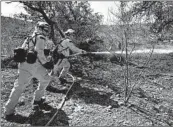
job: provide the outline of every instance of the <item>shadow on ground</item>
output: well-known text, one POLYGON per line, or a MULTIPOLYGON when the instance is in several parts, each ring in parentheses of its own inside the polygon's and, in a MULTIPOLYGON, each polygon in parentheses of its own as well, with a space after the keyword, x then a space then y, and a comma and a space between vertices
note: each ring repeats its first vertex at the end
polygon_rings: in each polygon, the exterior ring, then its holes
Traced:
MULTIPOLYGON (((14 116, 9 120, 7 121, 12 122, 23 124, 30 124, 32 126, 45 126, 49 121, 55 113, 56 111, 57 113, 57 109, 53 108, 49 105, 45 104, 43 109, 41 110, 39 110, 31 112, 29 116, 27 117, 20 114, 17 114, 14 116)), ((59 110, 59 111, 56 118, 53 120, 49 126, 69 126, 69 122, 68 121, 69 119, 66 114, 63 110, 59 110)))
MULTIPOLYGON (((104 106, 111 106, 115 108, 118 108, 119 107, 118 102, 111 99, 111 97, 113 93, 109 92, 105 92, 97 90, 92 89, 85 87, 81 87, 79 83, 76 83, 69 93, 68 98, 78 98, 82 100, 86 103, 91 104, 98 104, 104 106)), ((52 86, 49 86, 46 90, 50 92, 58 93, 62 93, 64 94, 66 93, 68 89, 64 90, 61 90, 52 86)))

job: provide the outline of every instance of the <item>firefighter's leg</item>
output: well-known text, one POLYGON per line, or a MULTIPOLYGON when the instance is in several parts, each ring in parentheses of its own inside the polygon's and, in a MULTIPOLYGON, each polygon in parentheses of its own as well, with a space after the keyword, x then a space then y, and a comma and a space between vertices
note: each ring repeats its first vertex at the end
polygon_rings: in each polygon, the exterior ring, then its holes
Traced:
POLYGON ((23 91, 27 85, 30 80, 31 80, 32 76, 28 71, 23 70, 19 69, 19 75, 18 79, 15 80, 13 89, 12 90, 8 100, 5 106, 5 115, 9 115, 13 113, 14 113, 15 109, 16 104, 17 105, 19 97, 20 97, 23 91))
POLYGON ((63 84, 69 82, 64 78, 66 77, 68 72, 69 72, 70 67, 70 63, 68 61, 64 61, 62 64, 62 66, 63 66, 61 71, 59 75, 59 79, 62 85, 63 84))
POLYGON ((54 66, 53 73, 54 71, 54 75, 56 75, 58 77, 63 67, 63 60, 59 60, 54 66))
POLYGON ((62 67, 62 69, 59 75, 59 77, 65 78, 63 77, 67 76, 68 71, 69 72, 70 67, 70 63, 66 60, 64 60, 61 65, 62 67))
POLYGON ((47 70, 42 66, 39 66, 35 75, 35 76, 39 81, 38 87, 34 94, 35 95, 34 100, 35 101, 39 101, 43 98, 41 97, 44 97, 44 93, 46 88, 51 80, 52 79, 50 75, 49 77, 47 70))
POLYGON ((59 60, 54 66, 54 67, 53 71, 54 81, 57 83, 61 82, 59 80, 60 72, 62 71, 63 67, 63 60, 59 60))

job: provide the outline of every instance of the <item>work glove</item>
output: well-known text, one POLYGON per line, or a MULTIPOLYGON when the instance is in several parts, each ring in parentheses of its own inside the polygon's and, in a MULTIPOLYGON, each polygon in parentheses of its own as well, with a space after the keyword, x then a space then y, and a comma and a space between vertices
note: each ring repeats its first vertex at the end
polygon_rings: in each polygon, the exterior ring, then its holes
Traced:
POLYGON ((81 54, 82 52, 81 56, 86 56, 87 54, 88 53, 84 50, 82 50, 81 54))
POLYGON ((65 57, 66 56, 61 53, 59 51, 57 56, 59 60, 60 59, 64 59, 65 57))
POLYGON ((43 63, 43 67, 45 67, 47 69, 53 69, 54 67, 53 61, 51 59, 50 61, 45 63, 44 65, 43 63))
POLYGON ((50 52, 50 49, 44 49, 44 54, 45 56, 49 56, 50 52))
POLYGON ((84 50, 82 50, 82 54, 86 54, 87 52, 84 50))
POLYGON ((51 53, 54 59, 62 59, 66 57, 62 54, 62 53, 57 51, 57 49, 53 49, 55 50, 51 51, 51 53))

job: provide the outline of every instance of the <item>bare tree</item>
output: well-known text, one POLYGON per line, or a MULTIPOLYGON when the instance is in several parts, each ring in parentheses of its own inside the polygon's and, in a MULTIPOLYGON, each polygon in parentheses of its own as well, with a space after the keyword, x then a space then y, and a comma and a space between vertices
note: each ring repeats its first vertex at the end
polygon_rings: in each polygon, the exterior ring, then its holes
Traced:
POLYGON ((88 2, 68 1, 20 1, 24 6, 25 9, 29 14, 28 18, 32 19, 33 21, 44 20, 51 26, 51 33, 50 35, 54 43, 57 44, 58 38, 57 39, 58 35, 56 32, 57 31, 60 33, 61 37, 64 37, 63 31, 64 31, 70 28, 75 30, 76 31, 75 33, 77 42, 80 42, 89 37, 91 37, 95 34, 99 27, 102 16, 96 13, 93 13, 89 3, 88 2))
MULTIPOLYGON (((112 35, 116 38, 112 41, 115 43, 119 42, 119 48, 121 48, 121 54, 122 56, 125 52, 125 57, 124 62, 123 60, 125 66, 121 66, 124 71, 124 103, 127 104, 128 102, 134 87, 137 85, 133 86, 132 87, 131 81, 133 76, 131 74, 131 70, 130 66, 132 65, 142 69, 139 77, 143 74, 143 70, 146 68, 143 66, 147 66, 148 62, 146 61, 144 65, 140 66, 133 61, 131 61, 131 60, 133 53, 134 50, 140 47, 140 45, 144 44, 144 41, 140 40, 147 37, 145 36, 148 36, 148 27, 145 26, 145 24, 140 24, 141 20, 137 19, 139 18, 134 18, 131 11, 131 7, 129 3, 124 1, 121 1, 118 7, 120 11, 116 12, 114 10, 110 10, 110 14, 112 14, 112 22, 117 24, 113 26, 112 31, 112 35)), ((151 54, 149 57, 149 61, 151 59, 152 53, 151 54)))

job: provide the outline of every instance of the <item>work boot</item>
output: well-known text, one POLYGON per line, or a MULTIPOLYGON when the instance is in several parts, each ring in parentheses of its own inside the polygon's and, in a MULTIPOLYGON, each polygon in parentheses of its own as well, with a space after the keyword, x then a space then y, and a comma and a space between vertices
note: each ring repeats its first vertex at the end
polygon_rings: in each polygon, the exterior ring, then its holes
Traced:
POLYGON ((13 120, 15 117, 15 113, 13 113, 11 114, 5 115, 5 119, 8 121, 13 120))
POLYGON ((68 83, 67 80, 61 77, 59 79, 61 84, 68 83))
POLYGON ((43 108, 45 106, 43 106, 45 102, 46 99, 44 98, 40 98, 42 99, 38 101, 34 101, 33 104, 33 110, 39 111, 38 110, 43 108))
POLYGON ((43 110, 41 109, 47 110, 51 109, 51 106, 47 103, 45 98, 41 98, 41 100, 39 101, 34 101, 33 105, 33 109, 34 111, 38 111, 43 110))
POLYGON ((84 92, 82 86, 79 84, 81 83, 75 82, 73 88, 72 86, 72 91, 76 94, 78 94, 84 92))

